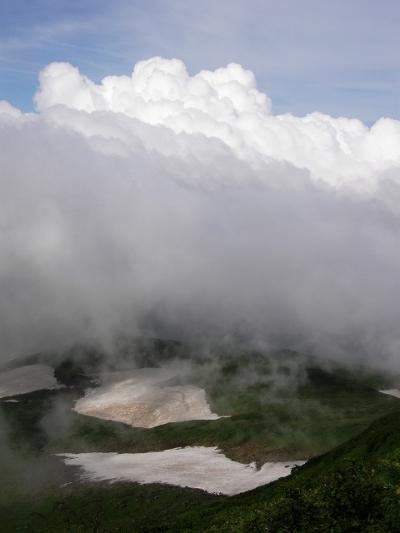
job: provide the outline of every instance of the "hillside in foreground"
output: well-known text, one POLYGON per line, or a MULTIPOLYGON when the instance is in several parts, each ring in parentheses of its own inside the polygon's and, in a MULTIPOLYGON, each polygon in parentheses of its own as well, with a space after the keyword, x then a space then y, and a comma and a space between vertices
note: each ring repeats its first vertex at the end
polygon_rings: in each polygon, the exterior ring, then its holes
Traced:
POLYGON ((126 484, 83 485, 40 494, 31 499, 27 498, 2 506, 0 518, 5 531, 79 531, 196 532, 319 532, 323 531, 354 532, 395 532, 400 530, 400 408, 376 421, 361 434, 335 449, 299 468, 289 477, 247 493, 232 498, 207 495, 200 491, 153 485, 145 486, 126 484))

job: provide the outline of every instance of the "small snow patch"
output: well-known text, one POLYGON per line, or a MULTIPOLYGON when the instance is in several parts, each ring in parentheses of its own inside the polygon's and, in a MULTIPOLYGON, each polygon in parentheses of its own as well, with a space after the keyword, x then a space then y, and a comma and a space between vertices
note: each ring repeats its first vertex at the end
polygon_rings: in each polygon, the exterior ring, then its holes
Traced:
POLYGON ((390 389, 382 390, 378 391, 384 394, 392 396, 398 398, 400 398, 400 390, 393 388, 395 389, 390 389))
POLYGON ((212 493, 232 495, 248 491, 289 475, 293 467, 305 464, 301 461, 266 463, 258 471, 254 463, 247 465, 233 461, 226 457, 215 447, 187 447, 155 452, 129 454, 105 453, 59 454, 67 465, 82 467, 84 471, 81 477, 86 480, 93 481, 129 481, 143 484, 160 483, 200 489, 212 493))
POLYGON ((48 365, 38 364, 31 365, 27 365, 0 373, 0 398, 11 396, 19 395, 39 390, 48 389, 56 389, 60 387, 54 375, 54 369, 48 365))

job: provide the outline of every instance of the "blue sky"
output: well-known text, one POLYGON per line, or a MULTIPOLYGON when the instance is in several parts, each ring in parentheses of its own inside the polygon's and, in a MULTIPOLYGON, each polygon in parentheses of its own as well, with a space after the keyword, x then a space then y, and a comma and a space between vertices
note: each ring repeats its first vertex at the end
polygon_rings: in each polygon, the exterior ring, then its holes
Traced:
POLYGON ((334 115, 357 116, 369 124, 381 116, 400 118, 400 2, 396 0, 335 0, 207 0, 200 1, 188 0, 118 0, 113 2, 101 0, 2 0, 0 6, 0 97, 25 110, 32 110, 32 96, 36 88, 38 71, 51 61, 67 61, 79 67, 82 72, 97 81, 107 74, 130 73, 135 62, 154 55, 181 58, 192 74, 203 68, 216 68, 234 60, 255 72, 259 87, 271 97, 275 113, 290 112, 300 115, 317 110, 334 115))

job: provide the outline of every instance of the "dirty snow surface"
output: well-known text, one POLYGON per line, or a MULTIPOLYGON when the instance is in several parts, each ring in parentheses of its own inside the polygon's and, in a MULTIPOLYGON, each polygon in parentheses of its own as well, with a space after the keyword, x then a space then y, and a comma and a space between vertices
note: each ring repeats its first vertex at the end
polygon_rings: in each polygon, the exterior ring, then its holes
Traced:
POLYGON ((20 367, 5 371, 0 373, 0 398, 28 393, 39 390, 48 389, 56 389, 60 387, 54 375, 54 369, 48 365, 38 364, 33 364, 20 367))
POLYGON ((212 412, 207 402, 205 391, 199 387, 188 385, 172 385, 171 381, 177 374, 167 369, 137 369, 129 373, 123 372, 116 372, 105 377, 105 384, 89 392, 75 403, 74 410, 79 413, 104 419, 122 422, 135 427, 149 428, 172 422, 195 420, 212 420, 220 417, 212 412))
POLYGON ((137 482, 141 484, 160 483, 201 489, 210 493, 218 493, 226 495, 232 495, 248 491, 276 480, 289 474, 294 466, 304 464, 304 462, 287 462, 265 463, 259 471, 254 464, 247 465, 227 459, 216 447, 185 447, 157 452, 137 453, 133 454, 101 453, 62 454, 65 464, 80 467, 84 470, 82 479, 93 481, 125 481, 137 482))

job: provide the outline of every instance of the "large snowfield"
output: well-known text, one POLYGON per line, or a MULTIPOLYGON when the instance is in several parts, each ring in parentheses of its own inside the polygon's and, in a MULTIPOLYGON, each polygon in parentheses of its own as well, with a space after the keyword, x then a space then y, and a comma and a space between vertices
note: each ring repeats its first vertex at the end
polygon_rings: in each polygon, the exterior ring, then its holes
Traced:
POLYGON ((215 447, 186 447, 155 452, 127 454, 109 453, 98 453, 60 454, 67 465, 76 466, 83 468, 82 479, 90 481, 129 481, 143 484, 160 483, 200 489, 212 493, 218 493, 226 495, 233 495, 248 491, 289 475, 293 466, 305 464, 301 461, 291 462, 267 462, 258 470, 253 463, 248 465, 233 461, 225 456, 215 447))

